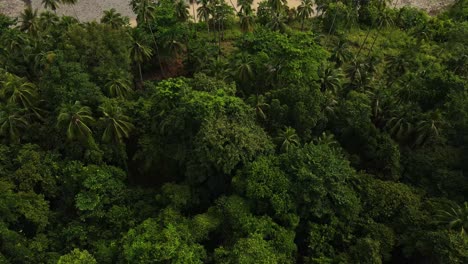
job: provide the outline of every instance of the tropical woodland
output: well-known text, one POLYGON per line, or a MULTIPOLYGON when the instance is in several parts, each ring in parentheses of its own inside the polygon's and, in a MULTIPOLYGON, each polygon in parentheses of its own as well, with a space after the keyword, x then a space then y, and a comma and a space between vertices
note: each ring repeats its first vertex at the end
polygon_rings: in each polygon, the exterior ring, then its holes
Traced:
POLYGON ((77 0, 44 0, 45 13, 27 7, 16 20, 0 14, 0 263, 85 263, 224 263, 229 264, 422 263, 468 263, 468 0, 457 0, 453 6, 433 16, 412 7, 395 8, 394 3, 384 0, 303 0, 297 8, 289 8, 285 0, 265 0, 253 8, 251 0, 240 0, 236 5, 224 0, 133 0, 128 3, 136 15, 136 25, 113 9, 104 12, 97 22, 80 22, 76 17, 55 15, 59 5, 73 5, 77 0))

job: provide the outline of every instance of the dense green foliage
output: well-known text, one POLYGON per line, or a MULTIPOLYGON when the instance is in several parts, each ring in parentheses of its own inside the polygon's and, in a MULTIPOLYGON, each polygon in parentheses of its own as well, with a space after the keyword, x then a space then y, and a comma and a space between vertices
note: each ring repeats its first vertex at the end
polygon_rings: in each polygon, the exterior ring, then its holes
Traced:
MULTIPOLYGON (((81 23, 74 18, 26 9, 17 22, 0 15, 0 263, 422 263, 468 263, 468 0, 458 0, 453 8, 432 17, 414 8, 395 9, 385 1, 317 1, 303 0, 297 11, 279 0, 263 1, 255 12, 251 0, 239 1, 235 8, 222 0, 201 0, 196 11, 194 2, 134 0, 130 3, 138 18, 136 27, 114 10, 105 11, 100 22, 81 23), (198 18, 189 18, 192 7, 198 18)), ((46 0, 44 6, 54 11, 58 5, 76 2, 46 0)))

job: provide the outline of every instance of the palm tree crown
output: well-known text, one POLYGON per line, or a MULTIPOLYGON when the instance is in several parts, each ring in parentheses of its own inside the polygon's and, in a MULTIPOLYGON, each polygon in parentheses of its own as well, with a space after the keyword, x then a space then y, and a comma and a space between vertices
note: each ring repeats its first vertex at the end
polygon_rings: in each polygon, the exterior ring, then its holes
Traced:
POLYGON ((70 140, 85 140, 89 142, 92 138, 92 132, 89 126, 95 121, 92 116, 92 112, 90 108, 86 106, 81 105, 80 101, 76 101, 72 106, 72 104, 64 105, 61 109, 58 118, 58 125, 66 127, 67 137, 70 140))

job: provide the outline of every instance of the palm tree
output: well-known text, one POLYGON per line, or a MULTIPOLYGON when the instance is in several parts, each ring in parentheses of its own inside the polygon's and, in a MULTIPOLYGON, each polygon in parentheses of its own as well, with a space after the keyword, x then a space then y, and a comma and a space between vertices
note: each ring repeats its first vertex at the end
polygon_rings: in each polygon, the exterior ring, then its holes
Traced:
POLYGON ((252 8, 253 0, 238 0, 237 2, 237 6, 240 7, 239 12, 241 14, 248 15, 253 13, 252 8))
POLYGON ((253 26, 255 22, 255 18, 254 18, 253 14, 246 14, 241 12, 238 14, 240 21, 240 26, 243 33, 252 32, 253 30, 253 26))
POLYGON ((68 140, 84 140, 88 142, 92 141, 92 132, 89 126, 95 121, 92 116, 92 112, 90 108, 86 106, 82 106, 80 102, 76 101, 73 105, 71 104, 63 105, 60 110, 58 118, 58 125, 60 126, 67 127, 66 132, 68 140))
POLYGON ((405 141, 413 130, 413 125, 404 118, 395 117, 391 117, 386 123, 385 127, 391 136, 395 139, 401 142, 405 141))
POLYGON ((286 4, 286 0, 268 0, 268 4, 276 14, 278 14, 282 11, 285 4, 286 4))
POLYGON ((56 12, 56 10, 59 6, 59 1, 57 0, 42 0, 42 5, 43 5, 45 9, 49 9, 55 12, 56 12))
POLYGON ((440 134, 439 127, 441 126, 442 122, 442 117, 440 112, 439 111, 435 111, 431 113, 430 113, 429 117, 425 120, 418 122, 415 128, 415 139, 414 144, 415 146, 419 146, 424 144, 432 137, 438 137, 440 134))
POLYGON ((128 79, 118 76, 114 77, 112 77, 106 82, 105 86, 110 97, 126 98, 132 91, 130 82, 128 79))
POLYGON ((267 28, 268 26, 271 30, 276 31, 285 32, 287 28, 285 21, 285 19, 283 15, 279 13, 277 13, 272 16, 271 20, 267 23, 267 28))
POLYGON ((120 108, 106 101, 99 109, 102 111, 103 115, 100 119, 103 123, 105 127, 102 138, 103 142, 113 142, 119 144, 123 144, 123 139, 128 138, 131 131, 134 127, 131 123, 129 117, 123 114, 120 108))
POLYGON ((128 17, 124 17, 113 8, 112 9, 104 11, 104 15, 101 19, 101 23, 109 24, 112 28, 116 29, 129 24, 129 20, 128 17))
POLYGON ((137 21, 138 25, 142 24, 147 23, 155 18, 154 16, 155 14, 156 6, 153 0, 131 0, 131 5, 132 9, 137 16, 137 21))
POLYGON ((5 138, 6 138, 12 143, 19 143, 20 139, 20 131, 26 129, 29 125, 28 120, 23 116, 25 115, 24 110, 20 108, 13 104, 7 104, 1 106, 0 113, 0 135, 5 138))
POLYGON ((152 55, 152 51, 150 47, 145 45, 144 42, 144 37, 142 32, 138 29, 134 29, 132 32, 132 46, 130 52, 131 57, 133 61, 137 64, 139 72, 140 80, 142 82, 143 82, 143 78, 142 74, 141 65, 145 60, 150 58, 152 55))
POLYGON ((461 235, 466 235, 468 228, 468 202, 464 202, 462 206, 456 205, 446 210, 440 210, 436 216, 437 222, 442 224, 446 224, 449 229, 459 231, 461 235))
POLYGON ((342 81, 344 76, 343 75, 341 71, 341 69, 335 69, 329 65, 322 65, 319 70, 319 78, 320 88, 322 92, 330 91, 331 93, 336 94, 338 89, 341 87, 342 81))
POLYGON ((351 59, 352 54, 351 53, 348 48, 348 44, 346 40, 342 39, 340 39, 334 49, 330 58, 331 60, 335 62, 337 67, 339 67, 345 62, 346 62, 351 59))
POLYGON ((33 109, 35 103, 37 99, 37 93, 36 88, 33 83, 28 82, 21 78, 17 76, 10 73, 4 73, 4 80, 0 82, 1 86, 0 96, 2 99, 6 99, 8 103, 15 103, 21 106, 26 109, 33 109))
POLYGON ((307 19, 311 17, 314 12, 314 4, 313 0, 301 0, 301 4, 298 6, 297 11, 298 17, 301 18, 301 31, 303 31, 305 18, 306 19, 307 19))
POLYGON ((176 14, 176 15, 179 21, 184 22, 186 22, 190 16, 189 11, 189 5, 186 4, 185 0, 179 0, 174 3, 174 6, 176 14))
POLYGON ((42 12, 39 17, 39 23, 41 30, 44 30, 51 26, 54 26, 58 24, 60 20, 58 16, 55 14, 49 11, 45 11, 47 12, 42 12))
POLYGON ((269 104, 265 102, 265 97, 262 95, 253 95, 248 98, 247 102, 255 108, 256 113, 258 117, 264 120, 266 119, 265 109, 269 107, 269 104))
POLYGON ((241 53, 238 57, 234 64, 234 75, 241 83, 245 83, 253 79, 254 75, 252 67, 253 61, 248 53, 241 53))
POLYGON ((197 3, 200 5, 197 10, 197 14, 200 21, 203 21, 208 24, 207 25, 208 33, 209 31, 209 20, 212 10, 211 12, 210 1, 208 0, 197 0, 197 3))
POLYGON ((164 72, 161 61, 161 56, 160 56, 158 44, 156 40, 155 35, 152 28, 151 22, 155 19, 156 9, 156 4, 154 0, 131 0, 132 9, 137 16, 137 20, 138 26, 142 25, 146 25, 150 32, 153 39, 154 46, 155 46, 158 63, 159 64, 162 75, 164 75, 164 72))
POLYGON ((20 22, 21 22, 20 26, 20 30, 34 34, 37 33, 39 24, 38 23, 37 14, 37 10, 33 10, 31 7, 27 7, 20 15, 20 22))
POLYGON ((285 127, 284 129, 280 131, 277 140, 281 143, 280 150, 284 152, 288 152, 293 146, 298 146, 300 143, 298 135, 296 133, 295 129, 291 127, 285 127))

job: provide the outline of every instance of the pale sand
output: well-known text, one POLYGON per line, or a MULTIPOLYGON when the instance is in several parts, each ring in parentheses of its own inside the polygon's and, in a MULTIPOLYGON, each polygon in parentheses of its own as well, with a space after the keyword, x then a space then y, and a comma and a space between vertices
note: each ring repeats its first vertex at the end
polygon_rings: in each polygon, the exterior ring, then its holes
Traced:
MULTIPOLYGON (((57 15, 66 15, 76 17, 81 21, 99 21, 103 14, 103 10, 107 10, 114 8, 120 13, 125 16, 129 16, 134 25, 135 21, 135 15, 132 11, 129 5, 130 0, 78 0, 77 4, 73 6, 61 5, 57 10, 57 15)), ((395 0, 396 6, 397 7, 408 5, 423 9, 429 12, 443 8, 453 3, 455 0, 395 0)), ((20 0, 0 0, 0 13, 4 13, 11 16, 17 16, 21 10, 18 4, 20 0)), ((41 11, 45 9, 41 5, 42 0, 31 0, 33 8, 36 8, 41 11)), ((288 6, 292 8, 296 7, 300 4, 300 0, 288 0, 288 6)), ((237 9, 237 0, 227 0, 225 1, 236 9, 237 9)), ((254 9, 258 8, 258 3, 262 0, 254 0, 254 9)), ((193 9, 190 5, 189 12, 193 17, 193 9)), ((199 7, 195 4, 195 10, 199 7)))

